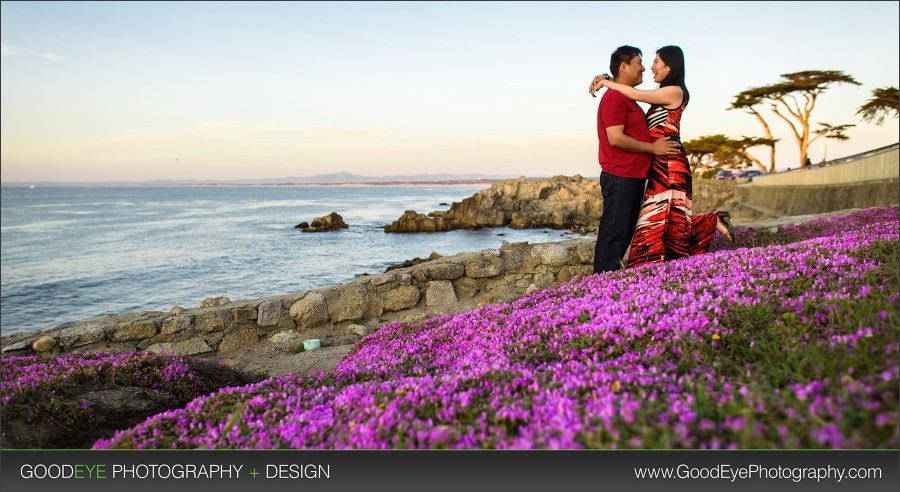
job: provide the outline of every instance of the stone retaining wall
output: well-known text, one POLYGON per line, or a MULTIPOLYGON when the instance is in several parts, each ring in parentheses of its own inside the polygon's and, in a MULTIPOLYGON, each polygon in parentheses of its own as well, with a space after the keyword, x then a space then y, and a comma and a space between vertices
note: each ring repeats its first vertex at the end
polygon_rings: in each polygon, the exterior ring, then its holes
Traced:
POLYGON ((386 323, 394 321, 423 321, 433 316, 476 308, 481 305, 511 300, 537 289, 545 288, 573 277, 592 273, 595 239, 574 239, 564 241, 531 245, 527 243, 502 244, 501 248, 445 257, 382 274, 365 276, 345 285, 252 300, 230 301, 226 298, 207 299, 198 308, 184 309, 174 306, 171 312, 150 311, 104 316, 35 333, 10 335, 2 339, 2 355, 29 355, 37 353, 50 357, 66 352, 110 351, 121 352, 140 350, 202 356, 231 357, 257 344, 267 342, 288 349, 301 345, 304 338, 319 338, 324 346, 350 344, 386 323))
POLYGON ((701 214, 721 210, 727 210, 733 207, 734 202, 736 198, 736 188, 737 182, 733 180, 719 180, 694 178, 692 187, 693 197, 692 195, 693 214, 701 214))

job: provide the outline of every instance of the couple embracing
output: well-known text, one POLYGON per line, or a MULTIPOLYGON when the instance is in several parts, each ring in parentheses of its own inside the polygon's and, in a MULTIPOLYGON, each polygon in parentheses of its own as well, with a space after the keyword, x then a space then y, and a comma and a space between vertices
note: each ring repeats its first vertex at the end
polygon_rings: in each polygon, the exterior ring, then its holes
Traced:
POLYGON ((611 54, 610 73, 596 76, 588 89, 592 95, 603 87, 608 89, 601 98, 597 118, 599 144, 600 181, 603 203, 594 258, 594 273, 618 270, 623 264, 628 268, 706 253, 717 229, 734 243, 734 232, 727 210, 700 215, 692 215, 692 176, 685 152, 680 140, 680 119, 690 99, 685 83, 684 54, 678 46, 664 46, 657 51, 651 70, 659 87, 654 90, 639 90, 634 88, 642 83, 644 69, 641 50, 631 46, 621 46, 611 54), (646 116, 635 101, 651 104, 646 116))

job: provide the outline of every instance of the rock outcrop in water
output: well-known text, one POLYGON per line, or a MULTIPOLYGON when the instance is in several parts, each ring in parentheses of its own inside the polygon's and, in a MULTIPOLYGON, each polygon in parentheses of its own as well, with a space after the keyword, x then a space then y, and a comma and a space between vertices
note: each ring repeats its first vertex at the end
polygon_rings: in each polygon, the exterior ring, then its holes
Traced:
POLYGON ((315 218, 311 224, 304 222, 302 222, 295 227, 303 230, 303 232, 327 232, 335 229, 348 228, 349 226, 344 222, 342 217, 334 211, 328 215, 323 217, 315 218))
POLYGON ((595 180, 587 180, 578 175, 572 177, 560 176, 542 180, 528 181, 523 177, 493 184, 489 189, 477 191, 473 196, 452 204, 449 211, 434 211, 424 215, 408 209, 397 221, 383 227, 386 232, 438 232, 462 229, 509 226, 515 228, 537 228, 544 227, 556 229, 579 228, 594 225, 598 222, 602 208, 602 199, 599 183, 595 180))

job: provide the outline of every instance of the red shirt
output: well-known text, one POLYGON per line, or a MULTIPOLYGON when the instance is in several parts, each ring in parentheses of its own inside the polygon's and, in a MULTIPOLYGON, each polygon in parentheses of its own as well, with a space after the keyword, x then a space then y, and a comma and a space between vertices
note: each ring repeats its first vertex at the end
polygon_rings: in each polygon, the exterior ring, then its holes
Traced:
POLYGON ((601 99, 598 110, 597 119, 597 129, 599 141, 599 153, 598 158, 602 171, 621 177, 638 178, 647 178, 649 174, 651 155, 646 153, 635 153, 618 149, 610 145, 606 128, 624 125, 624 134, 642 142, 652 142, 646 118, 640 106, 617 91, 611 89, 607 89, 601 99))

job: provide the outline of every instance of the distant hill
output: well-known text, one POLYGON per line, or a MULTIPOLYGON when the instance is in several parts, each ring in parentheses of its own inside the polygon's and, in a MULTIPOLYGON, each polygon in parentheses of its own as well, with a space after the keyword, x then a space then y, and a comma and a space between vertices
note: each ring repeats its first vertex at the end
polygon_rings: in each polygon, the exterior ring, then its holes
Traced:
POLYGON ((209 179, 201 180, 180 180, 176 179, 137 181, 72 182, 5 182, 1 184, 16 186, 21 185, 52 186, 79 185, 165 185, 216 184, 249 185, 284 184, 342 184, 365 183, 416 183, 482 181, 495 181, 509 179, 514 179, 518 176, 508 175, 461 174, 430 174, 375 176, 366 176, 343 172, 302 177, 295 176, 278 178, 242 179, 228 180, 209 179))
POLYGON ((366 176, 343 172, 303 177, 290 177, 271 179, 253 179, 235 180, 234 183, 245 184, 271 184, 288 183, 321 184, 366 183, 391 182, 425 182, 458 181, 493 180, 512 179, 517 176, 505 175, 463 174, 430 174, 408 175, 366 176))

